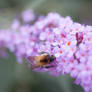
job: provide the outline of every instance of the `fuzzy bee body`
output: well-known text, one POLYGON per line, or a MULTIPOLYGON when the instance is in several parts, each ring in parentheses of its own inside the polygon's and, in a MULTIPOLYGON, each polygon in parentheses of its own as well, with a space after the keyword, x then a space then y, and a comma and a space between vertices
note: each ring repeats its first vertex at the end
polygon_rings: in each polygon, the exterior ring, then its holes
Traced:
POLYGON ((30 56, 28 59, 32 62, 34 63, 31 63, 31 67, 32 69, 39 68, 49 68, 53 66, 50 65, 52 61, 53 62, 55 59, 56 58, 52 55, 47 54, 49 53, 42 53, 38 56, 30 56))

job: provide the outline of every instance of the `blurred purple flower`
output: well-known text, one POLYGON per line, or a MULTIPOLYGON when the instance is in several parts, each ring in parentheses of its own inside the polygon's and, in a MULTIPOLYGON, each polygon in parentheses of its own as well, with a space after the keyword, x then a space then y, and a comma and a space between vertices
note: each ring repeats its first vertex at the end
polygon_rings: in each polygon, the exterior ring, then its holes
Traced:
POLYGON ((20 25, 20 21, 18 19, 14 19, 13 23, 12 23, 11 27, 13 30, 17 30, 18 29, 20 25))
POLYGON ((35 18, 35 15, 33 11, 31 10, 27 10, 23 12, 22 15, 22 20, 26 23, 32 22, 35 18))
MULTIPOLYGON (((49 13, 46 17, 42 17, 42 15, 33 25, 21 24, 19 27, 19 21, 14 20, 16 21, 14 23, 12 26, 13 29, 18 29, 14 31, 9 30, 1 31, 0 32, 0 45, 1 47, 5 47, 9 49, 10 51, 15 53, 20 64, 21 63, 22 63, 23 58, 27 58, 28 60, 29 66, 31 65, 33 61, 30 61, 30 59, 26 57, 33 56, 35 56, 39 54, 41 52, 46 52, 56 57, 56 60, 52 63, 56 66, 55 67, 47 69, 45 68, 40 69, 36 69, 36 71, 40 71, 42 72, 49 71, 51 75, 52 74, 56 76, 57 76, 60 74, 70 74, 70 76, 76 79, 74 83, 79 84, 84 88, 85 92, 92 92, 92 49, 92 26, 85 26, 78 23, 73 22, 71 18, 69 17, 62 18, 59 14, 55 13, 49 13), (2 40, 5 45, 3 46, 2 44, 2 40)), ((34 20, 35 18, 34 14, 32 11, 28 10, 28 11, 23 12, 22 17, 25 23, 26 22, 30 22, 34 20)))

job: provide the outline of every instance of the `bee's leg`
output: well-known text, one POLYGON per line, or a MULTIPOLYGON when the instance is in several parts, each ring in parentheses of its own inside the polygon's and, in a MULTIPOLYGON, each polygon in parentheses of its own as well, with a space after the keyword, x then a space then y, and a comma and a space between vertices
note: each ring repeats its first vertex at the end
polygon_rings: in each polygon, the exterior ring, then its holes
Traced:
POLYGON ((46 68, 50 68, 52 66, 42 66, 40 67, 41 69, 46 68))
POLYGON ((39 65, 33 65, 35 66, 31 66, 32 71, 33 70, 40 67, 39 65))
POLYGON ((56 67, 52 65, 51 66, 47 66, 43 67, 48 69, 49 68, 56 67))
POLYGON ((51 68, 53 66, 45 66, 45 68, 51 68))
POLYGON ((44 53, 48 54, 48 53, 43 51, 41 52, 40 53, 40 54, 44 54, 44 53))

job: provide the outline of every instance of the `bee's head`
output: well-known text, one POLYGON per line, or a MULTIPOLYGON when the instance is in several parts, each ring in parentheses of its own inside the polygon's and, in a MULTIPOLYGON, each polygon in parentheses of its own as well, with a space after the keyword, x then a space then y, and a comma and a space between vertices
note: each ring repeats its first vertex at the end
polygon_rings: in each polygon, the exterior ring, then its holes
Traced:
POLYGON ((47 54, 42 54, 39 58, 40 63, 45 63, 43 64, 48 63, 50 62, 50 60, 49 55, 47 54))
POLYGON ((51 55, 50 58, 50 62, 54 61, 56 58, 54 55, 51 55))
POLYGON ((49 63, 54 61, 54 60, 57 58, 53 55, 48 54, 50 53, 44 52, 39 53, 43 56, 44 56, 42 60, 40 61, 43 62, 48 62, 49 60, 49 63))

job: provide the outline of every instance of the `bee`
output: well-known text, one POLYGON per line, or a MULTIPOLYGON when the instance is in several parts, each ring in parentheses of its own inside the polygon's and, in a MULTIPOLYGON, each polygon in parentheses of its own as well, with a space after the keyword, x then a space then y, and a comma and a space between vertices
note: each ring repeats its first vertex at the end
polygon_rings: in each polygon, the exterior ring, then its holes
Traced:
POLYGON ((53 65, 49 65, 56 59, 55 56, 51 55, 47 54, 49 53, 43 52, 42 53, 41 52, 39 56, 29 56, 28 59, 31 63, 31 69, 42 68, 49 68, 53 67, 53 65))

